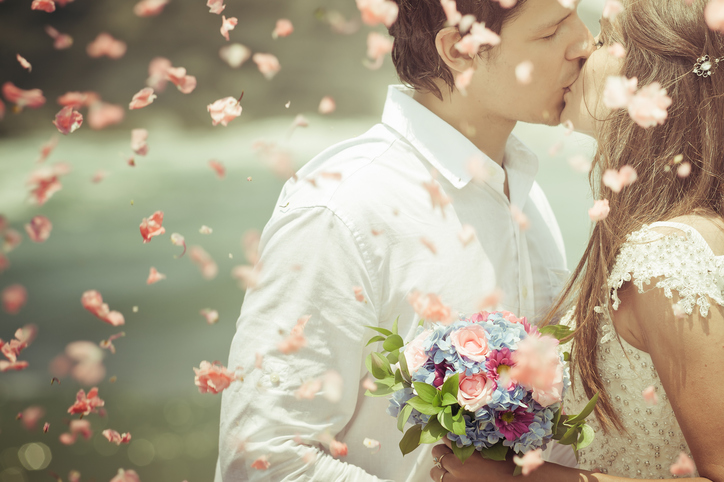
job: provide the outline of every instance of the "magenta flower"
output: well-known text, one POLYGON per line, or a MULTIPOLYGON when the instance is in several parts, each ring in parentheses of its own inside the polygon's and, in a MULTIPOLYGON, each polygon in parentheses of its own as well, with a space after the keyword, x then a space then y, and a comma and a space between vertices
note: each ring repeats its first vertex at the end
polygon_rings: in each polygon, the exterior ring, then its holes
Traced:
POLYGON ((494 350, 489 353, 485 364, 488 378, 498 381, 502 376, 507 379, 509 370, 515 365, 510 350, 504 347, 500 350, 494 350))
POLYGON ((505 436, 506 440, 512 441, 517 439, 523 434, 529 432, 529 425, 534 421, 534 414, 532 413, 526 412, 526 409, 522 407, 518 407, 515 411, 500 412, 496 417, 496 425, 499 431, 505 436))

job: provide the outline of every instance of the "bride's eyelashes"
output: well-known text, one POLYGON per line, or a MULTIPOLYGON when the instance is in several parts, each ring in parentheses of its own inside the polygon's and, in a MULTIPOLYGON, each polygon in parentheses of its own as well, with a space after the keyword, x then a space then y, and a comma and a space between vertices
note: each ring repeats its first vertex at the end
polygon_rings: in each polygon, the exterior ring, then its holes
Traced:
POLYGON ((556 29, 551 35, 543 37, 541 37, 541 40, 551 40, 555 37, 558 32, 558 29, 556 29))
POLYGON ((599 39, 598 41, 597 39, 595 45, 596 49, 600 49, 604 44, 604 42, 603 41, 599 39))

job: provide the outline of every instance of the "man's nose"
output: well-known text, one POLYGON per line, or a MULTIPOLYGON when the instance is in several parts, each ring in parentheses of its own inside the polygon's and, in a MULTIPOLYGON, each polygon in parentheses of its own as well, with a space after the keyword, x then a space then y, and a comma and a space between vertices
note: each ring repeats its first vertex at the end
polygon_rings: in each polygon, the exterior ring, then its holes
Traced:
POLYGON ((580 19, 578 19, 576 27, 576 36, 572 41, 566 53, 566 59, 571 61, 588 59, 595 50, 595 39, 590 31, 580 19))

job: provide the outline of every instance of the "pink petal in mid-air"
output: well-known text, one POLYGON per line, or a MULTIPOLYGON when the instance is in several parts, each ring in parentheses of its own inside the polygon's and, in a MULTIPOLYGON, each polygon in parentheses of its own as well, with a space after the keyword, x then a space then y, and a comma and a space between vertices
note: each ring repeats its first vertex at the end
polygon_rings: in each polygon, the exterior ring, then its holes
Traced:
POLYGON ((30 223, 25 225, 26 232, 32 241, 38 243, 46 241, 48 238, 52 229, 52 224, 47 217, 40 215, 36 215, 31 219, 30 223))
POLYGON ((335 101, 331 96, 326 96, 322 98, 318 107, 318 112, 323 115, 325 114, 329 114, 335 111, 336 107, 335 101))
POLYGON ((71 36, 67 34, 62 34, 57 30, 50 26, 46 26, 45 29, 46 33, 55 41, 53 47, 57 50, 61 50, 66 49, 72 46, 73 40, 71 36))
POLYGON ((113 429, 107 429, 102 432, 102 435, 110 442, 119 445, 122 443, 127 444, 131 441, 131 433, 125 433, 121 434, 113 429))
POLYGON ((238 19, 235 17, 231 17, 227 19, 226 17, 222 15, 222 25, 220 31, 222 36, 228 41, 230 40, 228 31, 233 30, 238 23, 238 19))
POLYGON ((247 47, 238 43, 234 43, 223 47, 219 50, 219 57, 223 60, 232 68, 238 68, 252 56, 252 51, 247 47))
POLYGON ((635 169, 629 165, 625 165, 618 171, 611 169, 607 169, 602 176, 602 183, 613 191, 613 192, 618 193, 625 187, 636 181, 638 177, 635 169))
POLYGON ((609 201, 606 199, 602 200, 598 200, 594 202, 594 206, 588 210, 588 214, 591 220, 595 222, 603 220, 607 217, 610 212, 609 201))
POLYGON ((676 462, 670 466, 670 473, 675 476, 690 476, 694 475, 696 471, 696 467, 693 460, 684 452, 680 452, 678 458, 676 462))
POLYGON ((45 161, 52 152, 57 146, 59 139, 58 135, 54 134, 50 139, 41 146, 40 153, 40 157, 36 161, 36 163, 41 163, 45 161))
POLYGON ((354 286, 353 288, 354 294, 356 301, 360 302, 364 302, 366 300, 365 299, 362 286, 354 286))
POLYGON ((606 107, 611 109, 626 108, 632 100, 637 88, 638 82, 636 77, 629 79, 623 76, 607 76, 603 96, 603 102, 606 107))
POLYGON ((137 473, 133 469, 125 470, 119 467, 118 472, 114 478, 109 481, 112 482, 141 482, 140 478, 137 473))
POLYGON ((533 450, 531 450, 521 457, 515 455, 513 458, 514 463, 522 468, 522 475, 526 476, 542 465, 543 465, 544 461, 542 458, 542 450, 540 448, 533 450))
POLYGON ((224 10, 226 6, 223 3, 224 0, 207 0, 207 5, 210 9, 209 11, 210 13, 219 14, 224 10))
POLYGON ((268 460, 268 456, 266 455, 262 455, 256 459, 252 462, 251 467, 257 470, 266 470, 270 467, 270 463, 268 460))
POLYGON ((138 128, 140 129, 132 129, 131 134, 131 149, 138 155, 145 156, 148 152, 148 147, 147 142, 148 133, 147 129, 138 128))
POLYGON ((455 44, 455 48, 461 53, 466 54, 472 57, 478 54, 482 45, 489 45, 494 46, 500 44, 500 36, 491 30, 485 27, 485 24, 480 22, 474 22, 470 30, 460 41, 455 44))
POLYGON ((654 82, 642 88, 633 96, 628 105, 629 116, 640 126, 644 128, 648 128, 663 124, 668 116, 667 108, 672 105, 672 99, 667 95, 667 91, 658 82, 654 82))
POLYGON ((146 282, 148 285, 153 284, 160 281, 164 279, 166 279, 166 275, 159 272, 157 270, 155 267, 151 267, 150 270, 149 275, 146 282))
POLYGON ((65 106, 56 115, 53 123, 61 134, 66 135, 71 133, 78 129, 83 123, 83 115, 76 111, 70 106, 65 106))
POLYGON ((191 93, 196 87, 197 81, 195 76, 187 75, 185 68, 181 67, 176 68, 172 67, 166 69, 166 78, 176 85, 179 91, 185 94, 191 93))
POLYGON ((199 230, 199 232, 202 234, 212 234, 213 230, 209 227, 203 224, 199 230))
POLYGON ((198 388, 200 393, 209 393, 216 394, 220 393, 227 388, 233 382, 238 379, 235 373, 229 370, 218 362, 210 363, 207 361, 202 361, 199 368, 193 367, 195 374, 195 384, 198 388))
POLYGON ((30 63, 23 57, 19 54, 18 55, 17 53, 16 58, 22 67, 26 69, 30 72, 32 71, 32 67, 30 63))
POLYGON ((147 87, 142 89, 137 93, 133 97, 131 102, 129 105, 129 110, 139 109, 145 107, 153 102, 156 97, 152 88, 147 87))
POLYGON ((50 13, 55 11, 55 2, 52 0, 33 0, 31 7, 32 10, 41 10, 50 13))
POLYGON ((291 354, 306 346, 307 342, 303 332, 306 324, 312 316, 310 315, 306 315, 299 318, 296 324, 292 329, 289 335, 277 345, 278 350, 284 354, 291 354))
POLYGON ((650 386, 643 390, 642 395, 647 405, 652 406, 656 405, 658 402, 658 397, 654 386, 650 386))
POLYGON ((38 89, 24 90, 17 87, 11 82, 7 81, 2 86, 2 93, 5 100, 16 105, 19 108, 27 107, 30 108, 38 108, 45 104, 46 100, 43 95, 42 90, 38 89))
POLYGON ((336 440, 332 440, 330 444, 330 454, 335 458, 343 457, 348 455, 348 448, 346 443, 340 442, 336 440))
POLYGON ((204 279, 209 280, 214 279, 218 273, 218 266, 209 253, 199 246, 192 246, 189 250, 189 257, 193 263, 198 266, 204 279))
POLYGON ((118 326, 126 324, 124 317, 119 311, 111 311, 108 304, 103 302, 101 294, 96 290, 88 290, 83 293, 81 300, 81 302, 84 308, 103 321, 114 326, 118 326))
POLYGON ((99 101, 90 105, 88 112, 88 126, 94 130, 100 130, 112 125, 118 124, 124 119, 125 111, 123 106, 99 101))
POLYGON ((139 228, 143 239, 143 243, 148 243, 154 237, 165 233, 165 229, 162 225, 163 219, 163 211, 156 211, 148 218, 143 218, 139 228))
POLYGON ((368 34, 367 41, 367 56, 371 61, 365 62, 366 67, 371 70, 378 70, 382 65, 385 55, 392 52, 393 46, 393 41, 388 37, 373 31, 368 34))
POLYGON ((97 58, 102 56, 106 56, 112 59, 119 59, 125 55, 127 48, 126 43, 116 39, 107 33, 103 32, 98 35, 94 41, 89 44, 86 49, 88 55, 93 58, 97 58))
POLYGON ((226 173, 224 165, 219 161, 215 160, 210 160, 208 164, 216 173, 219 179, 223 179, 225 177, 225 173, 226 173))
POLYGON ((366 25, 374 26, 381 23, 389 28, 397 20, 399 9, 398 5, 394 2, 389 0, 356 0, 357 7, 360 11, 362 15, 362 20, 366 25))
POLYGON ((281 68, 278 58, 272 54, 264 53, 257 53, 252 56, 252 60, 256 63, 259 70, 267 80, 271 80, 280 70, 281 68))
POLYGON ((710 29, 724 34, 724 0, 710 0, 707 4, 704 12, 705 14, 705 22, 710 29))
POLYGON ((474 75, 475 71, 474 67, 470 67, 459 74, 455 78, 455 87, 460 91, 463 96, 467 96, 467 88, 470 84, 474 75))
POLYGON ((686 161, 683 161, 677 168, 677 176, 681 178, 685 178, 689 176, 691 173, 692 167, 690 162, 686 161))
POLYGON ((212 119, 212 125, 215 126, 219 124, 227 126, 229 122, 241 115, 242 107, 237 99, 233 97, 227 97, 218 100, 211 104, 207 105, 207 110, 210 114, 212 119))
POLYGON ((607 0, 604 6, 603 12, 602 14, 603 18, 607 19, 611 22, 614 22, 616 16, 624 10, 624 7, 620 0, 607 0))
POLYGON ((446 22, 446 26, 453 26, 458 25, 462 18, 462 14, 457 10, 457 5, 455 0, 440 0, 441 5, 445 13, 447 21, 446 22))
POLYGON ((609 55, 611 55, 616 58, 621 59, 625 57, 626 53, 625 49, 621 43, 616 42, 609 46, 607 51, 609 55))
POLYGON ((178 233, 172 233, 170 238, 173 245, 178 246, 182 246, 183 248, 181 255, 177 256, 173 256, 177 258, 178 258, 182 257, 185 253, 187 248, 186 245, 184 236, 178 233))
POLYGON ((158 92, 164 92, 168 80, 167 75, 167 71, 172 68, 172 64, 169 59, 162 57, 156 57, 151 60, 148 68, 149 76, 146 81, 146 85, 158 92))
POLYGON ((205 309, 200 310, 200 314, 205 318, 207 323, 210 324, 214 324, 218 322, 219 318, 219 314, 217 310, 214 310, 209 308, 205 308, 205 309))
POLYGON ((467 224, 461 225, 461 229, 458 233, 458 238, 464 247, 468 246, 472 241, 476 239, 476 234, 475 230, 472 225, 467 224))
POLYGON ((164 7, 168 4, 169 0, 142 0, 135 5, 133 10, 135 15, 142 17, 147 17, 159 15, 163 11, 164 7))
POLYGON ((10 314, 17 314, 27 301, 27 290, 21 284, 14 284, 4 288, 0 296, 2 300, 4 311, 10 314))
POLYGON ((294 31, 293 25, 291 21, 287 19, 279 19, 276 23, 275 29, 272 33, 272 37, 275 39, 281 37, 286 37, 290 35, 294 31))

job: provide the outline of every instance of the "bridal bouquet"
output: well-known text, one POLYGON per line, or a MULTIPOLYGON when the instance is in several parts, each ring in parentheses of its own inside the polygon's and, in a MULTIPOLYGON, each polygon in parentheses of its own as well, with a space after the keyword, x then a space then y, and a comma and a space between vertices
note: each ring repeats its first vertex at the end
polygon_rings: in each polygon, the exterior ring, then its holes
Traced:
POLYGON ((397 427, 402 432, 407 422, 412 424, 399 443, 403 455, 411 452, 422 443, 434 443, 446 435, 452 442, 453 453, 463 462, 476 450, 489 459, 504 460, 510 450, 519 455, 538 448, 544 449, 551 439, 572 446, 575 452, 589 445, 593 439, 593 430, 584 421, 594 408, 598 395, 594 396, 581 413, 574 416, 563 414, 561 401, 570 385, 569 368, 565 365, 570 355, 559 350, 559 340, 570 334, 570 329, 561 325, 552 325, 539 329, 509 312, 481 312, 450 324, 434 323, 427 330, 420 326, 416 338, 406 345, 397 333, 397 320, 392 330, 376 327, 369 327, 380 334, 369 340, 368 344, 382 341, 383 352, 372 352, 366 359, 367 368, 376 380, 377 390, 365 392, 369 396, 391 396, 388 414, 397 417, 397 427))

